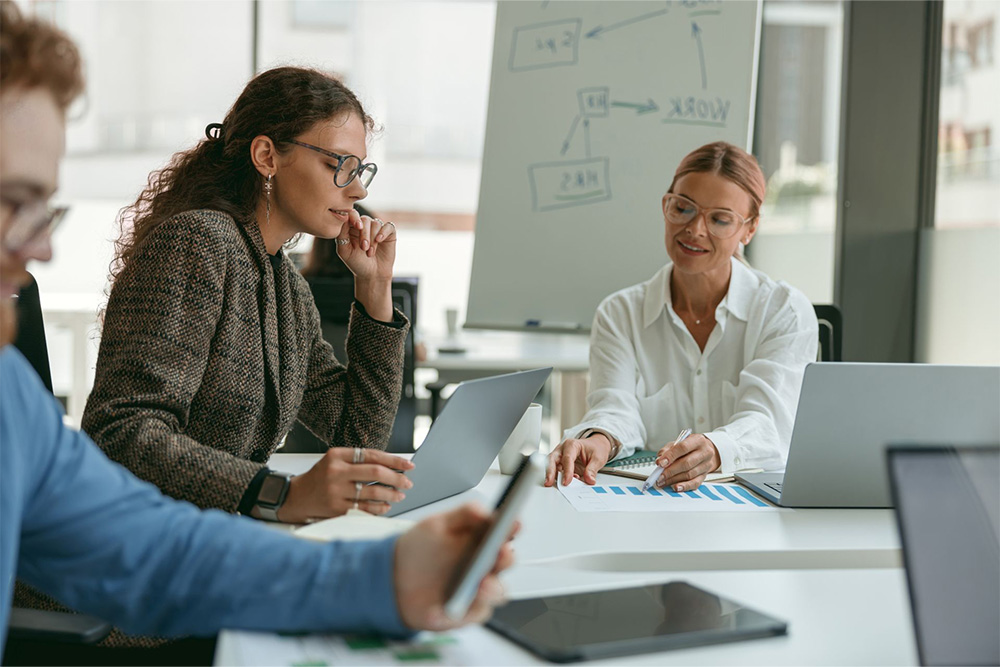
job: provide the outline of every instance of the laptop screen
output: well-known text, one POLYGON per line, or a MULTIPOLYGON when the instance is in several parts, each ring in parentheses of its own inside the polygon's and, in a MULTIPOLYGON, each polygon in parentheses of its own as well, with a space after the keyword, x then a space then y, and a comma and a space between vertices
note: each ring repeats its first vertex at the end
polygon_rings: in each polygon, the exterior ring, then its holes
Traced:
POLYGON ((889 449, 889 465, 921 663, 927 665, 1000 665, 1000 507, 1000 448, 909 448, 889 449))

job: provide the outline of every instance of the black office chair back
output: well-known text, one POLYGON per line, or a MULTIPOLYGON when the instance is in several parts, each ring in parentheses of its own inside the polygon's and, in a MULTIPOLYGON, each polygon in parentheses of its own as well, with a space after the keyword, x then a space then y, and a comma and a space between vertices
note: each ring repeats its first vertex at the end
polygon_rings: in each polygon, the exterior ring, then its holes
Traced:
POLYGON ((50 368, 44 329, 44 325, 37 283, 32 275, 30 283, 20 290, 17 301, 18 321, 18 330, 14 345, 24 356, 35 370, 49 391, 53 391, 50 368))
POLYGON ((819 325, 819 361, 842 361, 842 316, 838 307, 834 305, 813 305, 819 325))
MULTIPOLYGON (((392 284, 392 296, 394 305, 409 319, 411 327, 405 342, 404 355, 403 382, 401 397, 387 451, 399 453, 410 453, 414 451, 413 433, 416 414, 416 398, 414 389, 415 353, 413 334, 416 327, 418 278, 414 277, 395 277, 392 284)), ((354 281, 352 276, 331 278, 314 277, 308 279, 320 316, 324 339, 331 344, 338 359, 347 362, 345 347, 351 306, 354 300, 354 281)), ((285 453, 317 453, 326 451, 327 446, 300 423, 296 422, 281 451, 285 453)))

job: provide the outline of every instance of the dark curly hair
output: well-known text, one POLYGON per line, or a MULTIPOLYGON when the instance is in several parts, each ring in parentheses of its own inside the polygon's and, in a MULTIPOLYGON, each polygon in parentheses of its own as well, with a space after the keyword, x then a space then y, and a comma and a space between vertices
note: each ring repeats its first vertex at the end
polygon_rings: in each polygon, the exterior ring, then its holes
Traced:
POLYGON ((43 21, 31 18, 24 18, 15 3, 10 0, 3 0, 0 4, 0 86, 1 90, 44 88, 51 92, 60 108, 65 111, 74 99, 82 93, 84 86, 81 57, 76 46, 66 34, 43 21))
POLYGON ((316 123, 336 118, 346 113, 356 113, 368 131, 374 130, 374 124, 353 92, 332 75, 312 69, 293 67, 280 67, 260 73, 248 83, 221 123, 207 127, 206 136, 193 149, 176 153, 166 167, 151 174, 147 186, 134 203, 121 211, 119 218, 121 233, 116 243, 116 254, 111 267, 111 281, 117 276, 156 227, 173 216, 186 210, 211 209, 228 213, 243 224, 251 219, 262 192, 263 181, 252 163, 250 145, 255 137, 263 135, 271 138, 280 153, 291 149, 280 143, 305 133, 316 123))

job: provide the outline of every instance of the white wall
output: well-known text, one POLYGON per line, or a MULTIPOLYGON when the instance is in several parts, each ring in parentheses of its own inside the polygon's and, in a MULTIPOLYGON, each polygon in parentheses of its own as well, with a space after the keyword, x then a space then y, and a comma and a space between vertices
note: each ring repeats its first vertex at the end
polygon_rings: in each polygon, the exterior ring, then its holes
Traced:
POLYGON ((920 270, 921 279, 918 288, 916 358, 917 362, 963 364, 1000 364, 1000 228, 962 229, 926 230, 921 237, 920 270))

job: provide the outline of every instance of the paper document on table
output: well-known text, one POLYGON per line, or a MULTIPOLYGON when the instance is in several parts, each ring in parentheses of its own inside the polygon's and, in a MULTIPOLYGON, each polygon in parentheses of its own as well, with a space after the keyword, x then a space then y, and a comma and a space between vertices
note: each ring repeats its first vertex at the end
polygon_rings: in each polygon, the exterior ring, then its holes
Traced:
POLYGON ((358 510, 350 509, 345 515, 302 526, 294 531, 295 536, 317 541, 350 540, 372 540, 385 538, 405 532, 413 525, 412 521, 402 519, 377 516, 358 510))
POLYGON ((781 511, 740 486, 719 484, 702 484, 697 490, 678 493, 669 488, 661 489, 650 489, 643 493, 640 484, 588 485, 575 478, 569 486, 557 485, 559 490, 575 509, 582 512, 624 512, 715 511, 720 512, 757 511, 781 511))
POLYGON ((265 633, 225 631, 225 641, 230 643, 235 664, 246 666, 284 666, 293 667, 337 665, 404 665, 408 664, 435 665, 515 664, 525 662, 524 652, 481 626, 470 626, 463 629, 441 634, 425 632, 408 641, 396 641, 374 636, 332 635, 328 634, 288 635, 265 633))

